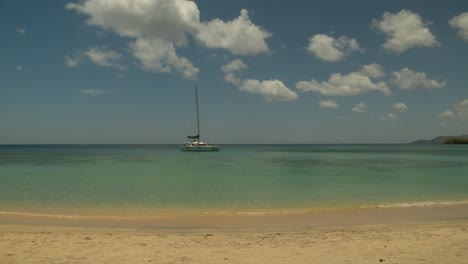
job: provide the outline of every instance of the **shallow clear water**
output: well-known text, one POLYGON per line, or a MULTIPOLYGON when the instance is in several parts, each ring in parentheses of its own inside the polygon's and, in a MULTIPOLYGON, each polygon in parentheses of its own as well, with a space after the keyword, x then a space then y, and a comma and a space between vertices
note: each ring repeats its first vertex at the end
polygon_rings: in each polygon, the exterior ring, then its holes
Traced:
POLYGON ((205 153, 180 152, 178 145, 113 145, 65 146, 0 146, 0 211, 15 208, 40 208, 142 209, 154 212, 165 209, 240 210, 263 209, 303 209, 375 206, 386 204, 425 201, 468 201, 468 147, 459 145, 223 145, 221 152, 205 153))

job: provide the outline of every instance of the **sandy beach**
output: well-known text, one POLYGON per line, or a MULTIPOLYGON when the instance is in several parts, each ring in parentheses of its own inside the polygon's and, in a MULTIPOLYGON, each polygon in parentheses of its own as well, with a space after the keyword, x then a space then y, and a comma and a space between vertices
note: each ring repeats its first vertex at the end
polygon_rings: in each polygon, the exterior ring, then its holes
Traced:
POLYGON ((107 217, 69 217, 49 215, 4 213, 0 215, 0 264, 21 263, 396 263, 468 263, 468 211, 466 205, 447 206, 348 210, 343 211, 285 214, 201 215, 194 215, 153 218, 149 217, 139 219, 128 217, 118 219, 107 217))
POLYGON ((468 222, 400 225, 388 225, 317 229, 289 232, 242 232, 202 231, 192 232, 188 231, 170 232, 158 230, 144 231, 117 229, 69 228, 4 225, 0 226, 0 263, 10 264, 19 263, 452 263, 465 263, 468 258, 468 222))

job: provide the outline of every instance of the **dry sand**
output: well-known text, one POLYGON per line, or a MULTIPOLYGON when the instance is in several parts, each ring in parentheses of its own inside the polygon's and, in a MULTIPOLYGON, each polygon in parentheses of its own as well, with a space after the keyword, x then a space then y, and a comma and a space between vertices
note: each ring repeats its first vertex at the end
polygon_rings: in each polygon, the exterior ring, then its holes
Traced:
POLYGON ((394 224, 337 228, 310 228, 292 231, 228 231, 218 229, 214 231, 198 230, 194 231, 186 230, 151 230, 107 229, 21 225, 0 225, 0 263, 4 264, 25 263, 164 263, 331 263, 437 263, 464 264, 468 263, 468 221, 422 223, 416 224, 394 224))

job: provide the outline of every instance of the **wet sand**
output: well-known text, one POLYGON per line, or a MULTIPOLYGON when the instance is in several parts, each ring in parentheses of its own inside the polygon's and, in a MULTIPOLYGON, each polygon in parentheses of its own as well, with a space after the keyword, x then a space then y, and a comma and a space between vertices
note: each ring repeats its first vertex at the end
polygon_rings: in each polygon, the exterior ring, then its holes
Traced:
POLYGON ((303 210, 275 211, 223 211, 211 212, 179 210, 175 211, 160 211, 156 213, 148 211, 130 210, 120 211, 116 210, 108 211, 93 211, 85 210, 63 211, 36 211, 20 209, 14 210, 0 210, 0 224, 15 225, 30 225, 101 228, 117 228, 175 230, 219 229, 224 230, 299 230, 306 228, 339 227, 390 224, 402 224, 428 222, 444 222, 468 220, 468 203, 456 204, 400 207, 340 209, 307 211, 303 210))

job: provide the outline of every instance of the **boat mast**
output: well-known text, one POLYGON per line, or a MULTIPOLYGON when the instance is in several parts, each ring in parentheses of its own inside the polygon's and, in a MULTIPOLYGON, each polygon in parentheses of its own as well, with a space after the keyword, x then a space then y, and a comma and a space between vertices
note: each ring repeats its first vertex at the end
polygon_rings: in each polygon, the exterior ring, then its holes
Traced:
POLYGON ((198 99, 197 86, 195 86, 196 103, 197 111, 197 126, 198 138, 198 142, 200 142, 200 132, 199 115, 199 108, 198 99))

